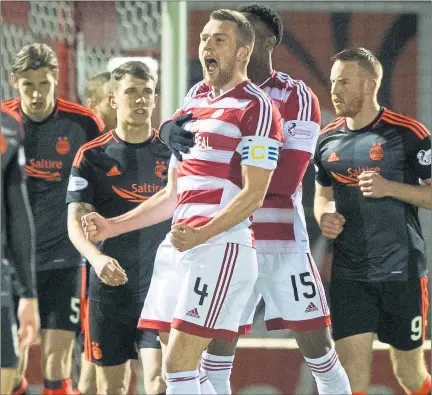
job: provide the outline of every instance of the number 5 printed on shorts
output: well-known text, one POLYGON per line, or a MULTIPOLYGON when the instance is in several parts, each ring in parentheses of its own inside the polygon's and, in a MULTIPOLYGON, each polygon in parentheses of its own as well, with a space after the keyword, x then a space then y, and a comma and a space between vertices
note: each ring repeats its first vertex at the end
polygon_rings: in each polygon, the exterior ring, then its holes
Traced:
POLYGON ((71 309, 72 313, 69 317, 70 321, 74 324, 78 324, 80 319, 80 298, 76 297, 72 297, 71 300, 71 309))

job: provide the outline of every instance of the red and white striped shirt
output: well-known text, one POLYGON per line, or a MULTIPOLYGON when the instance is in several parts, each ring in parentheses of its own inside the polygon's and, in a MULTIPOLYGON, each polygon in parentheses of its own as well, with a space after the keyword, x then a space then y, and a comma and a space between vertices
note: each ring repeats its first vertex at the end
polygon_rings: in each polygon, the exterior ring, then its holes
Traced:
MULTIPOLYGON (((287 74, 274 71, 268 79, 261 84, 260 88, 270 96, 282 115, 284 142, 280 156, 278 166, 274 173, 263 207, 253 215, 253 228, 258 253, 298 253, 310 251, 309 243, 302 201, 302 179, 309 163, 314 153, 320 129, 321 116, 318 99, 308 86, 302 80, 294 80, 287 74)), ((190 89, 188 96, 198 95, 209 90, 204 82, 199 82, 190 89)))
MULTIPOLYGON (((280 113, 265 93, 249 81, 245 81, 226 93, 212 100, 209 92, 186 98, 182 108, 174 116, 192 112, 193 120, 183 125, 184 128, 195 133, 195 145, 187 155, 183 155, 183 162, 178 162, 173 156, 170 162, 170 167, 177 167, 177 190, 178 202, 173 218, 173 223, 185 223, 191 226, 202 226, 217 216, 242 189, 241 165, 252 166, 273 170, 277 167, 280 148, 283 141, 283 134, 280 113)), ((208 241, 212 243, 231 242, 249 246, 254 246, 253 234, 250 228, 251 223, 248 218, 241 223, 208 241)))

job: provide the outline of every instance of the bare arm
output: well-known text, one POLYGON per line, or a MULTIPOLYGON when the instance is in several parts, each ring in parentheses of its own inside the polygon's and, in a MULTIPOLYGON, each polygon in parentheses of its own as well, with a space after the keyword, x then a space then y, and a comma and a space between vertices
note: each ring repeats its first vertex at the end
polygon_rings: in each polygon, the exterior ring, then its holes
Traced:
POLYGON ((89 262, 93 266, 98 277, 106 284, 112 286, 116 286, 124 284, 127 280, 127 275, 117 260, 103 254, 92 242, 88 240, 82 228, 81 222, 83 216, 93 211, 94 207, 90 204, 86 203, 81 203, 71 202, 68 207, 68 231, 69 237, 75 247, 89 262))
POLYGON ((90 204, 86 203, 77 203, 73 202, 68 204, 68 234, 70 239, 74 245, 77 250, 91 263, 97 256, 101 256, 102 254, 96 246, 90 241, 86 237, 81 225, 81 218, 85 215, 90 213, 94 211, 94 207, 90 204))
POLYGON ((336 212, 335 204, 332 187, 326 187, 316 182, 315 185, 314 212, 315 217, 320 227, 322 235, 330 239, 334 239, 343 231, 343 227, 345 223, 345 218, 340 213, 336 212))
POLYGON ((315 182, 314 210, 314 215, 317 222, 319 225, 321 220, 321 216, 325 213, 335 213, 335 205, 333 193, 333 187, 327 187, 323 186, 317 182, 315 182))
POLYGON ((166 187, 158 192, 147 200, 134 209, 120 216, 116 217, 110 219, 114 231, 117 235, 150 226, 165 221, 172 217, 177 203, 176 181, 177 175, 177 169, 171 168, 168 174, 168 183, 166 187))
POLYGON ((172 217, 177 203, 177 195, 176 184, 177 170, 174 168, 170 168, 168 176, 168 182, 167 186, 134 209, 122 215, 109 219, 107 219, 94 212, 88 214, 83 217, 82 224, 86 238, 93 241, 100 241, 162 222, 172 217))
POLYGON ((432 192, 431 179, 426 179, 428 180, 423 180, 424 185, 419 185, 419 186, 400 183, 394 182, 389 182, 388 189, 388 196, 414 205, 425 209, 432 210, 432 192))

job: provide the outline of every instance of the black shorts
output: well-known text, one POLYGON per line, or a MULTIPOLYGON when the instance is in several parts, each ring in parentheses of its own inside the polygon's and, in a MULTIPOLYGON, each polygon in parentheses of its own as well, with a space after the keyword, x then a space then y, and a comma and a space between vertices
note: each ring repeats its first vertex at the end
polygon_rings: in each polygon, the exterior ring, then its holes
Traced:
POLYGON ((137 328, 143 305, 143 302, 125 303, 126 304, 103 303, 89 299, 88 303, 87 322, 87 328, 85 328, 85 354, 87 360, 101 366, 114 366, 122 364, 129 360, 138 358, 138 349, 143 348, 160 348, 160 344, 155 333, 142 331, 137 328))
POLYGON ((16 368, 18 363, 19 351, 17 329, 17 325, 15 317, 15 308, 11 294, 3 294, 2 291, 1 300, 1 368, 16 368))
POLYGON ((79 332, 81 328, 80 323, 81 319, 80 315, 82 271, 81 266, 62 269, 37 272, 37 284, 41 325, 41 329, 55 329, 79 332))
POLYGON ((332 278, 330 288, 331 317, 333 325, 333 334, 334 340, 338 340, 355 335, 365 333, 377 333, 378 338, 381 342, 389 344, 399 350, 407 351, 417 348, 423 344, 426 332, 428 302, 427 275, 423 277, 404 282, 364 282, 332 278))

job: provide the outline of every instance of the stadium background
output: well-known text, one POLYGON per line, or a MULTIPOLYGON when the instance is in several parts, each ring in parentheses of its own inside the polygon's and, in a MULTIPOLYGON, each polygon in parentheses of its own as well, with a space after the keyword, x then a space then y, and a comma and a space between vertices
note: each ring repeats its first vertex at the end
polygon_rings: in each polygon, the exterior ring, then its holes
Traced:
MULTIPOLYGON (((181 103, 180 99, 188 88, 201 79, 201 70, 197 54, 200 31, 212 10, 219 8, 236 8, 240 2, 192 1, 188 2, 102 1, 1 1, 1 101, 13 97, 14 93, 9 81, 9 65, 11 57, 24 45, 35 41, 48 43, 56 50, 60 63, 60 78, 58 96, 82 103, 87 78, 107 70, 113 58, 132 56, 155 58, 162 89, 154 119, 155 125, 181 103)), ((375 52, 384 66, 384 78, 380 93, 380 102, 393 110, 417 118, 432 131, 432 8, 430 2, 360 2, 356 1, 334 2, 266 2, 282 15, 285 27, 283 42, 274 51, 274 67, 306 82, 316 93, 320 101, 324 125, 334 117, 329 91, 330 56, 338 51, 351 45, 361 45, 375 52)), ((233 375, 235 392, 244 394, 261 393, 271 394, 286 393, 306 394, 313 392, 313 379, 287 333, 272 332, 270 337, 257 322, 252 337, 265 340, 246 339, 237 356, 233 375)), ((304 202, 313 253, 325 282, 329 281, 330 247, 319 235, 319 230, 312 215, 313 173, 310 167, 304 181, 304 202)), ((377 350, 374 360, 374 386, 370 393, 401 393, 392 377, 386 350, 377 350)), ((429 267, 432 268, 432 228, 431 213, 421 210, 424 235, 428 242, 429 267)), ((40 379, 38 372, 37 347, 33 347, 29 376, 36 385, 40 379)))

